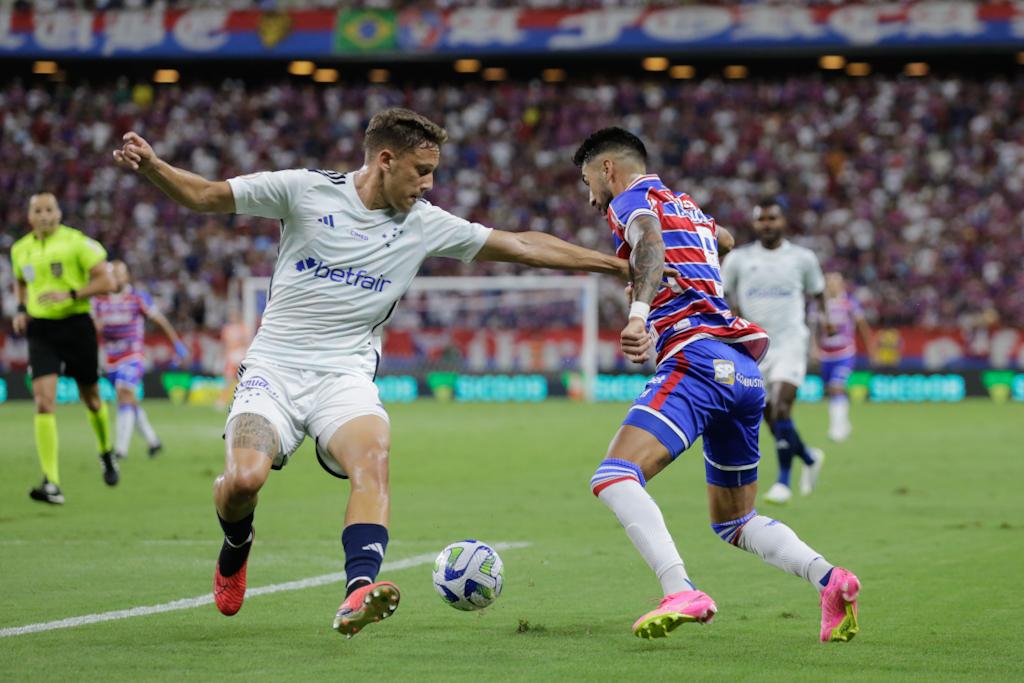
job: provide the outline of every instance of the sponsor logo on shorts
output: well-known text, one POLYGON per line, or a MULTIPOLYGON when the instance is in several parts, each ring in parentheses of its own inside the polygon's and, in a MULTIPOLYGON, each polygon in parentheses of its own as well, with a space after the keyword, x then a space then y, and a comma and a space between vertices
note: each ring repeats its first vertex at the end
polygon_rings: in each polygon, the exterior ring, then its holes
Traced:
POLYGON ((725 359, 714 359, 713 363, 715 374, 715 381, 727 385, 734 385, 736 377, 735 366, 733 362, 725 359))
POLYGON ((263 377, 257 375, 245 379, 238 384, 238 390, 266 391, 267 393, 276 398, 278 395, 272 388, 269 382, 263 377))

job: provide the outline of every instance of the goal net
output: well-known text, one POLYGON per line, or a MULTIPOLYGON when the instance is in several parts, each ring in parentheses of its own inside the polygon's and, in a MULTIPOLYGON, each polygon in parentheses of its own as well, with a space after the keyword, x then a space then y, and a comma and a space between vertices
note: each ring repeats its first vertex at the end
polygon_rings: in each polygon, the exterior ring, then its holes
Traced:
MULTIPOLYGON (((418 277, 401 301, 384 330, 384 350, 378 381, 386 383, 395 376, 414 381, 424 394, 459 400, 535 400, 551 395, 566 394, 578 398, 593 399, 598 369, 598 280, 596 276, 525 276, 479 277, 418 277)), ((256 329, 267 304, 269 278, 246 278, 242 283, 243 314, 249 329, 256 329)))

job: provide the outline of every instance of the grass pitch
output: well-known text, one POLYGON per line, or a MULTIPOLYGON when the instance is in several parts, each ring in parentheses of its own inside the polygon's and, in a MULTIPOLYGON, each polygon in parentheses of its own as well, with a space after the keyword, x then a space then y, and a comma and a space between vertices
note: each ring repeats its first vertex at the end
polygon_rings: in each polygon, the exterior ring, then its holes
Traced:
MULTIPOLYGON (((622 405, 585 405, 554 401, 536 405, 468 405, 427 402, 393 406, 393 513, 388 561, 414 558, 409 567, 384 573, 404 591, 397 616, 346 641, 329 628, 343 589, 340 583, 250 597, 239 615, 225 619, 210 605, 0 639, 0 681, 33 681, 588 680, 1023 680, 1020 581, 1024 559, 1021 483, 1024 478, 1024 407, 979 401, 952 405, 867 405, 853 407, 854 436, 842 446, 825 443, 825 405, 800 405, 795 419, 808 443, 825 447, 828 458, 817 492, 780 509, 761 503, 760 511, 783 519, 824 556, 857 572, 862 579, 861 634, 850 644, 817 643, 819 611, 813 588, 718 540, 708 528, 700 451, 693 448, 648 487, 663 509, 693 580, 719 603, 719 615, 710 627, 683 626, 667 639, 645 642, 630 635, 630 624, 658 598, 658 585, 611 514, 589 494, 588 482, 624 412, 622 405), (463 614, 443 605, 431 587, 429 563, 416 559, 464 537, 530 544, 504 551, 506 591, 494 607, 463 614)), ((0 407, 0 577, 0 629, 169 602, 208 594, 220 537, 209 490, 222 465, 221 414, 152 400, 146 408, 167 449, 150 462, 137 438, 116 489, 104 487, 83 408, 69 405, 58 410, 64 507, 43 506, 25 495, 40 478, 32 441, 31 404, 11 402, 0 407)), ((267 586, 342 571, 340 537, 347 485, 320 470, 308 442, 284 471, 272 474, 256 514, 257 538, 249 568, 249 587, 267 586)), ((774 450, 766 434, 762 483, 775 475, 774 450)))

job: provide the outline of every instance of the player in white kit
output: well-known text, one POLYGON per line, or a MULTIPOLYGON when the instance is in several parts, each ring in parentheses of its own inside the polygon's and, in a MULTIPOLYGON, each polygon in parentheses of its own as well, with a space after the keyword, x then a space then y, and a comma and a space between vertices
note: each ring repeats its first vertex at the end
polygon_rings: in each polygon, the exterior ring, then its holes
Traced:
POLYGON ((300 169, 247 175, 224 181, 210 181, 158 159, 149 144, 134 132, 125 134, 123 147, 113 153, 117 164, 137 171, 181 205, 197 211, 246 214, 281 220, 281 243, 262 324, 244 360, 226 427, 226 463, 214 486, 215 505, 225 538, 215 571, 214 596, 219 611, 230 616, 243 606, 247 560, 254 536, 253 516, 258 494, 272 469, 282 468, 307 435, 315 440, 317 457, 327 471, 352 482, 342 537, 348 592, 335 617, 334 629, 350 637, 367 625, 392 615, 400 597, 396 585, 376 580, 388 542, 389 499, 388 462, 390 443, 389 419, 373 382, 380 361, 382 329, 427 256, 516 262, 531 266, 606 273, 628 278, 628 262, 536 232, 510 233, 468 222, 421 199, 431 187, 447 132, 426 118, 406 109, 387 109, 372 117, 364 138, 365 166, 351 173, 300 169))
POLYGON ((798 456, 804 463, 801 478, 801 493, 807 495, 813 490, 824 460, 824 453, 819 449, 806 447, 792 421, 792 411, 798 389, 806 375, 811 333, 806 322, 807 297, 814 298, 820 310, 824 310, 824 276, 817 258, 812 251, 784 239, 786 220, 781 207, 776 200, 762 200, 753 210, 753 225, 758 241, 733 251, 724 259, 722 275, 725 291, 734 313, 760 326, 768 332, 771 344, 759 367, 769 387, 765 417, 776 440, 779 465, 779 478, 764 496, 765 501, 782 504, 791 499, 790 478, 792 459, 798 456))

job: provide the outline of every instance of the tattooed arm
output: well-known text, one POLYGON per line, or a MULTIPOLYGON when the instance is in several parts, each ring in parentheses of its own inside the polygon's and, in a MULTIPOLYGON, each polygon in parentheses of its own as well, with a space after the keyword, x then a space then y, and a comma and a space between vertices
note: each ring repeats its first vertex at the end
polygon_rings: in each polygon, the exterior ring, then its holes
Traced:
POLYGON ((665 249, 659 222, 651 216, 644 215, 638 217, 630 224, 627 236, 631 246, 630 266, 632 283, 632 302, 629 320, 620 337, 621 347, 625 356, 635 363, 643 363, 649 357, 653 341, 648 331, 646 321, 650 305, 661 286, 662 278, 665 267, 665 249))

